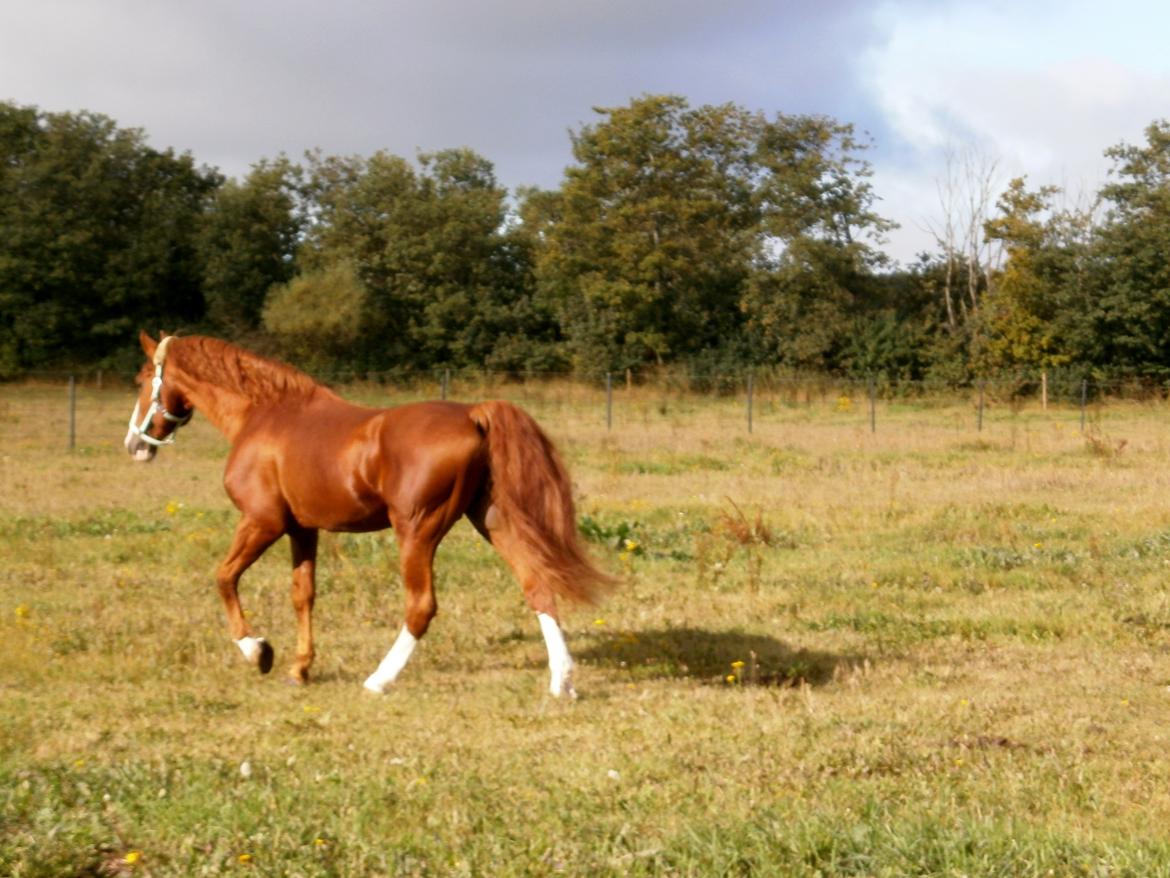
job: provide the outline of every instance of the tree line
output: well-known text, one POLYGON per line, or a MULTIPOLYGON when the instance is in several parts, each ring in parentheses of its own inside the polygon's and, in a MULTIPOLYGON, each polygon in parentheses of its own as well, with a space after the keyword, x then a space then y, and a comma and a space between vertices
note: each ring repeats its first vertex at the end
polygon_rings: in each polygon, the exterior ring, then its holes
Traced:
POLYGON ((1057 189, 1012 179, 999 192, 970 154, 955 161, 942 184, 937 246, 909 266, 893 265, 881 248, 892 224, 879 213, 864 142, 850 125, 824 116, 765 114, 730 104, 693 107, 681 96, 647 94, 621 107, 596 109, 596 120, 571 134, 572 159, 558 188, 508 191, 497 182, 491 162, 469 149, 444 150, 408 160, 396 155, 279 157, 258 161, 242 180, 231 179, 94 112, 52 113, 0 102, 0 378, 67 365, 126 367, 137 360, 133 343, 138 327, 218 334, 318 369, 370 371, 481 367, 509 371, 573 371, 583 376, 663 365, 699 372, 751 368, 965 382, 1014 369, 1077 370, 1089 376, 1170 376, 1170 123, 1152 123, 1143 144, 1112 147, 1110 179, 1086 206, 1066 207, 1057 189))

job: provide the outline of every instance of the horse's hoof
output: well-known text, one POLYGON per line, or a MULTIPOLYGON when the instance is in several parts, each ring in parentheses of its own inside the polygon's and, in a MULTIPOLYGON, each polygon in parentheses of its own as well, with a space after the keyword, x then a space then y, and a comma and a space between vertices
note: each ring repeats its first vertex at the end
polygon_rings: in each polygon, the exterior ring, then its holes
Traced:
POLYGON ((378 695, 384 695, 389 687, 387 684, 383 684, 370 677, 362 684, 365 691, 378 695))
POLYGON ((549 691, 552 697, 559 699, 563 699, 571 702, 578 700, 578 694, 571 684, 566 683, 562 688, 550 687, 549 691))
POLYGON ((270 644, 265 640, 261 639, 259 642, 259 653, 257 661, 258 668, 261 674, 266 674, 270 672, 274 663, 274 651, 270 644))

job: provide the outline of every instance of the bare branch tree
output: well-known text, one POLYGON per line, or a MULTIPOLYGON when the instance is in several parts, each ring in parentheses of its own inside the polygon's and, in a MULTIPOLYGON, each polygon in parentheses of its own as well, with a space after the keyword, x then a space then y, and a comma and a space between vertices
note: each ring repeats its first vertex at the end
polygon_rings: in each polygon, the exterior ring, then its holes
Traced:
POLYGON ((998 161, 970 146, 957 149, 953 146, 946 148, 943 177, 935 179, 942 220, 927 220, 926 227, 940 248, 944 262, 943 294, 948 330, 954 333, 978 312, 982 292, 990 286, 992 274, 1003 257, 993 242, 988 241, 984 233, 984 225, 989 218, 999 178, 998 161))

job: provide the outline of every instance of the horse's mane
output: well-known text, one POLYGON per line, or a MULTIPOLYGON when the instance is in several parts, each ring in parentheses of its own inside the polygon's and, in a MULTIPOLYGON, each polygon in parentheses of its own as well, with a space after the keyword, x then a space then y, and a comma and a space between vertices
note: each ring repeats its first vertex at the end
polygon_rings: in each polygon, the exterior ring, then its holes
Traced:
POLYGON ((178 354, 179 366, 198 373, 199 377, 226 390, 236 392, 256 403, 264 403, 279 399, 304 399, 318 390, 332 393, 306 374, 295 368, 253 353, 230 343, 204 336, 185 336, 178 340, 182 344, 175 345, 169 357, 178 354))

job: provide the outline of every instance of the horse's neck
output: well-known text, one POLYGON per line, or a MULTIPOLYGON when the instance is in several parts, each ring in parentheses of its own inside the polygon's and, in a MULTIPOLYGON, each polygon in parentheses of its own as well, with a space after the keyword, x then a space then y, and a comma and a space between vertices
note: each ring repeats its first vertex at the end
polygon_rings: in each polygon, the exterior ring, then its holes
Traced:
POLYGON ((183 389, 193 407, 227 437, 229 441, 234 443, 255 403, 243 393, 217 385, 187 371, 182 377, 183 389))

